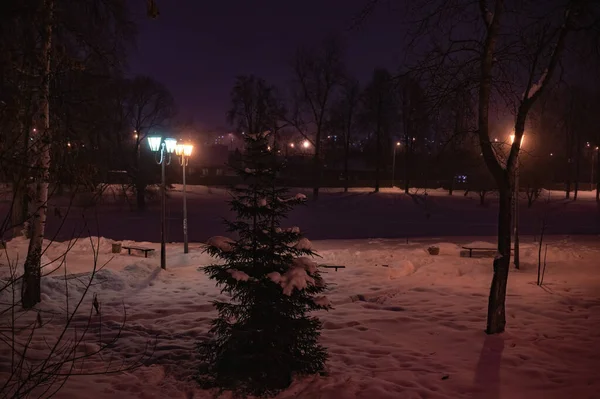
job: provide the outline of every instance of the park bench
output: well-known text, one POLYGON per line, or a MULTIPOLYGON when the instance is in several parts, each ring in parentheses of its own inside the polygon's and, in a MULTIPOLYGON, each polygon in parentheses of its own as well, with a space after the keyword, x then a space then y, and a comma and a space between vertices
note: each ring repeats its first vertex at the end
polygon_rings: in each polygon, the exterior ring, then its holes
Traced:
POLYGON ((151 252, 155 250, 151 248, 138 247, 130 246, 124 246, 121 248, 129 250, 128 251, 128 255, 131 255, 131 250, 135 250, 144 252, 145 258, 147 258, 149 252, 151 252))
POLYGON ((336 273, 340 268, 345 268, 345 266, 337 265, 317 265, 322 268, 327 268, 331 269, 331 268, 335 269, 336 273))
MULTIPOLYGON (((466 256, 466 252, 467 251, 470 258, 474 257, 473 256, 473 252, 480 255, 485 256, 495 256, 496 252, 497 252, 497 248, 493 248, 489 247, 488 248, 476 247, 467 247, 463 246, 462 249, 466 250, 466 251, 461 251, 461 256, 466 256)), ((511 249, 511 251, 513 250, 515 249, 511 249)))

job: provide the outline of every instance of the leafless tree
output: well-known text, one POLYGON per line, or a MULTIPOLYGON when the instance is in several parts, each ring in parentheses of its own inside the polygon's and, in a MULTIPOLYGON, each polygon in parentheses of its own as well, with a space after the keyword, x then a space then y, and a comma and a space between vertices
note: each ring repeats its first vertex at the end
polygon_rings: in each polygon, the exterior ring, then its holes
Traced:
POLYGON ((165 86, 151 77, 145 76, 137 76, 130 80, 123 81, 123 90, 124 94, 123 103, 125 118, 128 123, 129 131, 123 132, 126 141, 130 137, 133 142, 131 159, 132 163, 130 172, 134 182, 138 209, 145 209, 146 188, 148 183, 147 172, 144 168, 141 157, 142 144, 149 134, 156 133, 165 128, 175 114, 175 107, 173 97, 165 86))
POLYGON ((376 69, 373 73, 372 79, 363 91, 362 95, 361 110, 361 125, 365 127, 369 131, 370 135, 375 141, 375 180, 374 191, 379 193, 382 168, 386 165, 384 148, 391 149, 391 136, 394 129, 397 125, 398 115, 397 97, 395 91, 395 86, 391 75, 386 69, 376 69))
POLYGON ((321 169, 322 143, 327 120, 336 92, 343 79, 343 74, 342 52, 340 44, 334 40, 327 40, 320 48, 301 48, 297 51, 293 65, 294 76, 293 101, 288 120, 314 147, 313 178, 313 199, 318 199, 321 177, 321 169))
POLYGON ((231 91, 231 107, 227 115, 227 119, 239 129, 247 134, 258 134, 267 131, 273 131, 274 140, 277 141, 277 131, 282 125, 281 120, 285 113, 284 109, 276 95, 274 87, 268 84, 265 80, 252 75, 237 76, 234 86, 231 91))
POLYGON ((329 120, 329 128, 333 134, 343 139, 344 179, 344 192, 348 192, 349 184, 349 162, 352 139, 357 128, 357 114, 359 109, 360 95, 360 86, 357 80, 350 78, 346 78, 342 84, 340 97, 333 105, 329 120))
POLYGON ((567 46, 578 41, 577 35, 589 35, 592 28, 596 35, 598 8, 596 2, 581 0, 557 0, 543 6, 534 2, 525 2, 501 0, 459 1, 426 0, 411 2, 409 15, 421 15, 415 23, 413 49, 418 49, 418 44, 428 47, 422 61, 415 70, 424 78, 436 85, 440 94, 461 87, 471 89, 477 98, 477 134, 483 158, 497 186, 499 193, 498 236, 498 254, 494 261, 494 273, 490 291, 486 332, 490 334, 502 332, 505 327, 505 300, 511 252, 511 222, 515 168, 529 112, 555 79, 567 46), (505 162, 497 157, 490 135, 491 107, 505 106, 515 110, 514 141, 505 162))
POLYGON ((0 363, 0 374, 2 378, 0 385, 0 398, 49 398, 58 392, 70 378, 88 375, 121 373, 133 370, 142 365, 152 354, 153 345, 148 344, 138 355, 128 359, 120 359, 111 353, 117 344, 124 329, 126 318, 124 307, 122 323, 115 329, 107 329, 102 319, 101 303, 95 294, 91 299, 89 293, 94 289, 93 280, 106 264, 99 264, 99 241, 89 237, 93 260, 90 272, 73 275, 68 273, 67 261, 69 250, 79 241, 76 236, 68 244, 64 252, 42 268, 45 277, 63 284, 64 303, 63 308, 64 314, 58 311, 39 309, 22 309, 17 291, 22 277, 18 272, 19 258, 11 259, 11 252, 7 247, 2 251, 7 260, 8 273, 4 273, 0 279, 0 352, 2 359, 0 363))
POLYGON ((405 162, 404 169, 404 192, 408 194, 412 175, 414 172, 414 162, 416 153, 419 146, 423 149, 424 145, 423 140, 428 129, 428 114, 427 101, 425 93, 418 80, 409 75, 399 80, 398 85, 398 100, 400 111, 402 130, 402 147, 405 162))

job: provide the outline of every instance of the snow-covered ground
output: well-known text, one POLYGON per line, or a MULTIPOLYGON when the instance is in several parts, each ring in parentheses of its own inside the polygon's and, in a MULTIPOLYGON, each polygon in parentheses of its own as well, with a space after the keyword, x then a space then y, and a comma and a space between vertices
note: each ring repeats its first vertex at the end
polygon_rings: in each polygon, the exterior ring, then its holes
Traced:
MULTIPOLYGON (((511 270, 507 297, 507 332, 496 337, 484 334, 488 290, 491 279, 491 259, 461 258, 459 254, 461 244, 478 241, 478 245, 493 246, 493 238, 450 238, 407 241, 382 239, 322 241, 312 242, 322 258, 319 263, 347 266, 342 270, 323 269, 333 310, 317 314, 323 322, 322 342, 329 348, 328 375, 299 378, 278 398, 385 398, 510 399, 557 398, 598 399, 600 390, 600 268, 600 241, 598 236, 578 237, 550 236, 544 288, 536 286, 537 245, 531 241, 523 243, 522 270, 511 270), (431 256, 426 252, 427 246, 438 243, 441 250, 439 256, 431 256)), ((111 253, 111 240, 101 238, 99 242, 98 264, 109 263, 98 274, 91 293, 98 294, 102 318, 93 316, 107 334, 117 329, 125 305, 127 316, 124 334, 107 355, 120 359, 132 359, 156 338, 156 348, 151 359, 143 366, 133 371, 117 375, 93 375, 71 379, 57 397, 64 398, 210 398, 213 393, 200 390, 192 379, 198 365, 193 346, 205 336, 215 314, 210 301, 220 297, 219 291, 199 268, 212 262, 199 245, 193 245, 189 254, 184 255, 181 244, 168 244, 167 270, 160 270, 158 253, 147 258, 111 253)), ((70 274, 87 273, 93 264, 90 240, 79 240, 63 259, 68 243, 53 243, 44 255, 46 270, 59 269, 43 280, 43 307, 58 312, 64 308, 64 264, 70 274)), ((28 241, 19 239, 8 242, 8 250, 0 256, 0 272, 5 273, 7 258, 24 260, 28 241)), ((51 339, 62 319, 58 316, 43 331, 46 341, 51 339)), ((76 298, 77 280, 71 279, 70 295, 76 298)), ((88 368, 101 367, 97 360, 88 364, 88 368)), ((138 243, 158 249, 158 243, 138 243)), ((0 362, 8 361, 4 353, 0 353, 0 362)))

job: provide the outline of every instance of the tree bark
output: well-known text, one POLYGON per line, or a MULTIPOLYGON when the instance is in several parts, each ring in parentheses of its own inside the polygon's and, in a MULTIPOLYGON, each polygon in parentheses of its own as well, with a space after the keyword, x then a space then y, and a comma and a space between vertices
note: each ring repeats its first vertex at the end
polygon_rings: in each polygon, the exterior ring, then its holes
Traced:
POLYGON ((596 152, 596 202, 600 202, 600 153, 597 149, 596 152))
POLYGON ((410 154, 410 150, 408 146, 409 145, 408 140, 406 140, 405 151, 405 156, 404 177, 404 189, 405 195, 409 193, 409 182, 410 178, 409 175, 409 171, 410 159, 409 161, 410 154))
POLYGON ((321 169, 320 164, 319 155, 315 154, 313 168, 314 166, 314 179, 313 196, 313 200, 318 200, 320 184, 321 176, 321 169))
POLYGON ((566 173, 565 196, 566 199, 570 199, 571 187, 572 165, 572 142, 570 134, 569 135, 567 131, 566 138, 567 161, 566 173))
POLYGON ((137 209, 140 210, 144 210, 146 209, 146 205, 145 196, 146 185, 142 183, 138 180, 136 184, 136 199, 137 209))
POLYGON ((322 122, 323 121, 319 120, 319 127, 318 125, 315 141, 314 169, 313 171, 314 177, 313 196, 313 200, 318 200, 320 186, 321 180, 321 166, 320 162, 321 140, 321 136, 322 132, 321 131, 322 122))
POLYGON ((349 132, 347 132, 347 134, 344 153, 344 192, 348 192, 349 186, 349 176, 348 172, 349 168, 349 157, 350 139, 349 132))
POLYGON ((576 146, 577 146, 576 150, 575 169, 574 189, 573 196, 573 201, 577 200, 579 188, 580 172, 580 162, 581 164, 580 157, 581 153, 580 146, 580 142, 579 137, 576 141, 576 146))
POLYGON ((139 138, 140 136, 136 139, 135 154, 135 167, 134 165, 135 173, 135 179, 136 205, 138 210, 146 210, 146 197, 145 195, 147 183, 141 165, 141 147, 139 138))
POLYGON ((512 191, 507 180, 503 185, 499 187, 499 198, 498 241, 498 253, 493 263, 493 276, 488 305, 488 316, 486 333, 491 334, 500 333, 504 331, 506 322, 505 315, 505 302, 510 261, 511 233, 511 219, 512 191))
POLYGON ((41 257, 46 223, 49 181, 51 135, 50 128, 50 82, 53 14, 54 10, 54 0, 46 0, 43 5, 47 15, 42 49, 43 75, 43 81, 40 105, 44 128, 41 136, 36 137, 36 147, 39 152, 37 156, 37 164, 39 172, 35 186, 35 197, 34 202, 35 210, 32 217, 32 233, 24 266, 24 271, 22 279, 21 299, 23 308, 29 309, 41 301, 41 257))
POLYGON ((377 123, 376 140, 376 162, 375 181, 375 185, 374 189, 375 193, 379 192, 380 188, 380 168, 382 155, 381 152, 381 129, 379 123, 379 119, 377 123))

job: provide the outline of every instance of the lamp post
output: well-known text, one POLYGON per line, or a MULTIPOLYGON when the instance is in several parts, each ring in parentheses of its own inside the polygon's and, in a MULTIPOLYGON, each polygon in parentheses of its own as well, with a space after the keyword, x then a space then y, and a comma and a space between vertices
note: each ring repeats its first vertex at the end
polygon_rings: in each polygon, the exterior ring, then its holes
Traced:
POLYGON ((165 239, 166 205, 166 191, 165 174, 166 176, 165 168, 167 164, 170 164, 171 158, 170 154, 174 152, 177 142, 177 140, 170 138, 163 138, 159 136, 152 136, 147 138, 151 151, 158 153, 159 157, 156 162, 161 165, 161 268, 166 270, 166 250, 165 239))
POLYGON ((400 142, 396 142, 393 149, 393 153, 392 172, 392 182, 391 186, 392 188, 394 187, 395 179, 395 167, 396 151, 399 146, 400 148, 401 143, 400 142))
POLYGON ((188 163, 193 150, 193 145, 189 144, 177 144, 175 151, 178 156, 180 156, 180 164, 182 165, 183 175, 183 222, 184 244, 184 252, 186 255, 189 251, 188 244, 188 233, 187 212, 186 189, 186 167, 188 163))
MULTIPOLYGON (((519 168, 519 155, 517 152, 515 171, 514 198, 514 224, 513 228, 514 236, 514 263, 516 268, 519 269, 520 265, 519 238, 519 168)), ((514 143, 515 135, 510 135, 511 145, 514 143)), ((524 135, 523 134, 520 145, 523 146, 524 141, 524 135)))

